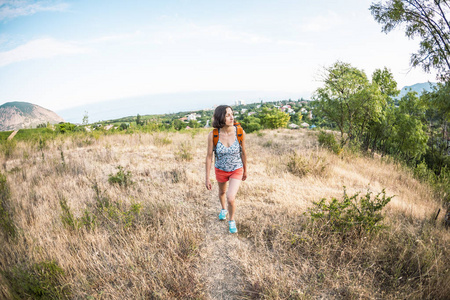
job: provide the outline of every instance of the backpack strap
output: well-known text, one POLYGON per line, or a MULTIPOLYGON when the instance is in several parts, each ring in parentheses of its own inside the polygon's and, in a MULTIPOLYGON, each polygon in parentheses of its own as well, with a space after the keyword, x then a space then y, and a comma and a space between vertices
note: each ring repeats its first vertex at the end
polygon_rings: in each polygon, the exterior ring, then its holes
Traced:
POLYGON ((235 122, 237 123, 234 123, 234 125, 236 128, 236 132, 238 141, 240 145, 242 145, 243 137, 243 129, 240 124, 240 123, 235 122))
POLYGON ((240 147, 240 152, 242 156, 242 149, 243 133, 243 129, 240 124, 240 123, 237 122, 233 124, 236 128, 236 133, 237 137, 240 147))
POLYGON ((214 128, 213 133, 213 151, 215 155, 215 156, 217 160, 216 148, 219 138, 219 130, 216 128, 214 128))
POLYGON ((217 128, 214 128, 213 133, 213 148, 215 149, 217 145, 219 138, 219 132, 217 128))

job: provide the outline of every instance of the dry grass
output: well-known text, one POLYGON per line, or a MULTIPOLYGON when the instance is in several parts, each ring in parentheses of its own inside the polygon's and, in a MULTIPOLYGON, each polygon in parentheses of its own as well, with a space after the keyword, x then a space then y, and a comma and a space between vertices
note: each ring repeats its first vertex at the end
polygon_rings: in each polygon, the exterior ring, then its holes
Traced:
MULTIPOLYGON (((0 298, 12 298, 9 279, 18 267, 29 271, 35 263, 55 261, 65 272, 55 280, 54 285, 70 288, 69 298, 116 299, 208 298, 207 277, 203 279, 201 253, 210 241, 205 238, 210 215, 205 213, 205 203, 214 196, 203 188, 207 131, 192 131, 192 133, 165 133, 95 136, 82 135, 46 141, 44 146, 36 142, 19 142, 3 159, 3 170, 11 190, 10 205, 19 235, 13 240, 0 233, 2 248, 0 256, 0 298), (130 172, 133 183, 128 187, 108 183, 109 175, 117 173, 118 165, 130 172), (61 199, 65 199, 77 226, 64 226, 61 199), (82 218, 87 212, 96 218, 91 224, 82 218), (99 208, 99 200, 112 204, 109 208, 99 208)), ((449 233, 433 217, 440 206, 429 188, 411 177, 410 173, 397 164, 347 153, 338 156, 318 146, 315 134, 305 130, 273 130, 248 135, 247 145, 249 177, 238 193, 237 225, 240 232, 238 238, 251 246, 237 258, 244 278, 242 297, 275 299, 338 298, 444 299, 450 292, 446 284, 450 279, 449 233), (341 197, 345 186, 349 194, 369 189, 375 193, 385 189, 388 196, 396 195, 385 209, 387 229, 376 235, 343 240, 338 234, 323 234, 321 226, 311 222, 305 213, 312 203, 322 198, 341 197)))

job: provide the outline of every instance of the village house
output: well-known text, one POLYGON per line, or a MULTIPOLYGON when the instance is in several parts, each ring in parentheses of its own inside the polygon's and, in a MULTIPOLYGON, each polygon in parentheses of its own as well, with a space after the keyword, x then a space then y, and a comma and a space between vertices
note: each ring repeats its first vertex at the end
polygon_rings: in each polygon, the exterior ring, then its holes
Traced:
POLYGON ((295 114, 295 112, 291 107, 290 105, 285 105, 281 107, 281 110, 284 112, 291 114, 295 114))
POLYGON ((201 116, 200 114, 192 113, 187 116, 187 120, 188 122, 192 120, 196 121, 198 117, 199 119, 201 116))

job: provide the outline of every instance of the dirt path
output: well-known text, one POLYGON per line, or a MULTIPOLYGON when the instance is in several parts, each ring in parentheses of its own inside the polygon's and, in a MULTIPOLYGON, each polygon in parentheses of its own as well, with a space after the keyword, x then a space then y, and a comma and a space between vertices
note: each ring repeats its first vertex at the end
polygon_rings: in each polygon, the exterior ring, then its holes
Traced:
POLYGON ((17 134, 19 130, 14 130, 16 131, 13 131, 7 139, 8 140, 12 140, 16 134, 17 134))
POLYGON ((248 245, 243 238, 239 237, 239 234, 230 234, 228 230, 228 221, 219 221, 218 216, 220 208, 218 197, 218 187, 215 186, 207 203, 206 208, 206 234, 205 247, 203 250, 203 275, 205 279, 207 294, 209 299, 243 299, 244 282, 238 259, 240 253, 246 252, 248 245))

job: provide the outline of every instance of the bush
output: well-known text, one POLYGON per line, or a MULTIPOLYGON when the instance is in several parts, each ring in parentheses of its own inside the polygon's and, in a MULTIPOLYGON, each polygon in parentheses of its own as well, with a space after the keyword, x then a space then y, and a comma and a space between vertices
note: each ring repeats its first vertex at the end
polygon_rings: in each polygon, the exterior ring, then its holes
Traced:
POLYGON ((108 182, 111 184, 119 184, 119 186, 127 187, 133 184, 133 182, 131 179, 132 175, 130 171, 125 171, 122 166, 117 166, 118 171, 115 175, 111 174, 109 174, 108 182))
POLYGON ((13 213, 10 201, 10 189, 6 179, 6 176, 0 173, 0 227, 3 233, 6 237, 8 239, 12 238, 16 238, 17 234, 17 229, 13 221, 13 213))
POLYGON ((63 134, 67 132, 70 132, 74 130, 76 126, 74 124, 68 123, 60 123, 55 126, 57 131, 58 132, 63 134))
POLYGON ((62 279, 65 274, 64 270, 54 261, 46 261, 30 265, 32 266, 22 265, 13 266, 15 267, 2 273, 6 279, 8 281, 11 295, 16 299, 70 299, 71 293, 67 285, 62 284, 62 279))
POLYGON ((334 152, 334 153, 339 155, 342 151, 342 148, 336 140, 334 134, 332 133, 327 133, 321 130, 318 137, 318 141, 321 146, 326 148, 334 152))
POLYGON ((377 194, 374 199, 371 198, 372 194, 369 190, 364 196, 358 198, 359 192, 350 197, 348 196, 344 186, 344 193, 342 201, 334 198, 328 203, 324 197, 318 202, 313 202, 314 206, 308 210, 310 214, 312 221, 321 222, 332 231, 345 234, 354 231, 359 234, 370 233, 378 231, 384 226, 379 224, 384 218, 381 211, 390 201, 394 196, 386 197, 385 190, 377 194))

